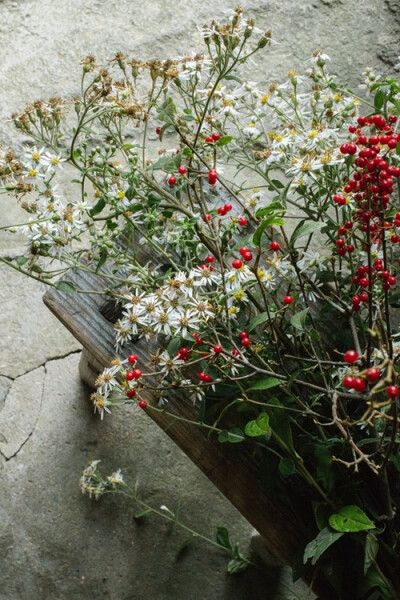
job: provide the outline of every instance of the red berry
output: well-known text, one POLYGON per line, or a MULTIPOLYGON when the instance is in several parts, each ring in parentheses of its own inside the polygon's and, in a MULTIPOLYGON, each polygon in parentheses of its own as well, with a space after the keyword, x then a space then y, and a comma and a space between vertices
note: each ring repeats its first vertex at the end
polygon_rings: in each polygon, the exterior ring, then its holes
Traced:
POLYGON ((127 362, 134 363, 138 360, 138 356, 135 354, 130 354, 132 355, 129 355, 127 360, 129 361, 127 362))
POLYGON ((134 376, 132 371, 127 371, 125 376, 128 381, 130 381, 134 379, 134 376))
POLYGON ((215 259, 214 257, 215 256, 209 255, 205 257, 205 262, 209 263, 213 263, 215 259))
POLYGON ((141 409, 145 409, 147 406, 147 402, 144 400, 140 400, 138 404, 138 405, 141 409))
POLYGON ((205 222, 210 221, 212 220, 212 216, 209 214, 202 216, 202 220, 205 222))
POLYGON ((247 338, 248 336, 247 332, 241 331, 239 334, 239 338, 242 339, 247 338))
POLYGON ((249 249, 248 247, 241 247, 239 250, 239 253, 243 256, 247 251, 248 253, 249 249))
POLYGON ((226 213, 227 212, 224 206, 217 208, 217 210, 218 214, 222 216, 224 216, 226 213))
POLYGON ((198 375, 198 378, 202 381, 206 383, 212 382, 211 381, 211 376, 204 372, 200 372, 198 375))
POLYGON ((251 345, 251 341, 247 336, 245 339, 244 337, 241 341, 242 346, 247 347, 249 347, 251 345))
POLYGON ((400 392, 398 386, 392 385, 393 386, 389 386, 386 388, 386 392, 389 397, 393 399, 397 398, 400 392))
POLYGON ((231 211, 233 207, 231 203, 226 203, 224 206, 224 207, 226 211, 227 212, 231 211))
POLYGON ((212 138, 214 141, 218 141, 220 138, 221 137, 219 133, 214 133, 212 134, 212 138))
POLYGON ((238 350, 234 349, 232 351, 232 355, 236 357, 239 356, 240 352, 239 354, 238 350))
POLYGON ((133 398, 136 394, 136 390, 134 389, 130 389, 126 392, 126 396, 129 398, 133 398))
POLYGON ((232 262, 232 267, 235 269, 240 269, 243 265, 242 261, 239 259, 234 259, 232 262))
POLYGON ((289 305, 293 303, 293 297, 289 295, 286 295, 283 300, 284 304, 289 305))
POLYGON ((239 217, 238 222, 239 225, 243 226, 247 225, 248 222, 246 218, 244 217, 239 217))
POLYGON ((182 165, 178 167, 178 172, 182 175, 186 174, 187 170, 187 168, 183 165, 182 165))
POLYGON ((280 244, 278 242, 274 241, 273 240, 270 244, 270 249, 274 251, 279 251, 280 249, 280 244))
POLYGON ((208 180, 210 185, 214 185, 216 183, 218 175, 215 169, 210 169, 208 175, 208 180))
POLYGON ((174 186, 176 184, 177 180, 175 176, 171 176, 170 178, 169 176, 168 183, 170 186, 174 186))
POLYGON ((214 140, 212 136, 208 136, 205 138, 205 142, 209 144, 214 142, 214 140))
POLYGON ((218 345, 215 345, 213 348, 214 353, 218 354, 222 352, 223 350, 222 346, 218 345))
POLYGON ((161 127, 159 126, 157 127, 156 128, 156 133, 158 136, 161 132, 161 127))
POLYGON ((355 377, 353 380, 353 388, 357 391, 361 392, 365 390, 366 388, 366 384, 365 380, 360 377, 355 377))
POLYGON ((142 371, 139 369, 135 369, 131 372, 132 374, 132 378, 138 379, 139 378, 142 376, 142 371))
POLYGON ((242 256, 245 261, 251 261, 253 257, 252 253, 249 251, 245 251, 242 256))
POLYGON ((349 389, 353 389, 353 386, 354 378, 350 376, 346 376, 343 380, 343 382, 342 383, 345 388, 349 389))
POLYGON ((370 382, 374 382, 378 380, 380 376, 380 370, 375 367, 370 367, 372 368, 367 369, 366 374, 366 379, 370 382))
POLYGON ((349 364, 355 363, 358 359, 359 358, 358 353, 354 350, 348 350, 344 355, 344 360, 349 364))

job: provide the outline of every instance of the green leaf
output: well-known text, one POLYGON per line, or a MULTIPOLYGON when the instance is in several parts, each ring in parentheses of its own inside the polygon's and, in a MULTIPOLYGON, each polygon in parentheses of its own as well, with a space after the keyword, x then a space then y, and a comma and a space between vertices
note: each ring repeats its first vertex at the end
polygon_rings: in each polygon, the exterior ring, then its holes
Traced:
POLYGON ((282 476, 289 476, 295 473, 296 471, 296 467, 295 462, 290 458, 285 458, 287 457, 280 459, 279 466, 279 470, 282 476))
POLYGON ((335 482, 335 474, 332 468, 332 455, 330 450, 327 446, 320 444, 316 444, 314 447, 314 455, 316 466, 316 470, 318 481, 322 483, 324 488, 328 491, 331 491, 335 482))
POLYGON ((245 437, 242 430, 238 428, 234 428, 230 430, 222 430, 218 435, 218 441, 221 443, 229 442, 232 443, 239 443, 243 441, 244 441, 245 437))
POLYGON ((268 411, 270 418, 270 424, 274 437, 278 444, 286 450, 290 450, 295 455, 297 455, 294 446, 290 422, 288 416, 281 403, 275 398, 268 401, 268 405, 275 404, 278 408, 271 408, 269 405, 268 411))
POLYGON ((19 256, 16 260, 17 265, 20 267, 22 267, 28 260, 28 258, 24 256, 19 256))
POLYGON ((383 89, 379 89, 376 93, 374 97, 374 102, 375 110, 378 111, 382 108, 385 102, 387 95, 383 89))
POLYGON ((280 180, 274 179, 270 181, 271 182, 275 188, 280 189, 284 188, 285 186, 280 180))
POLYGON ((306 221, 302 220, 295 229, 291 237, 290 242, 293 246, 296 241, 302 237, 311 235, 325 226, 325 223, 318 221, 306 221))
POLYGON ((400 155, 400 141, 399 141, 396 147, 396 154, 400 155))
POLYGON ((268 214, 272 212, 283 211, 284 211, 284 208, 280 202, 272 202, 272 203, 265 207, 261 208, 256 211, 255 215, 257 218, 261 218, 268 214))
POLYGON ((246 391, 260 390, 263 390, 270 389, 277 386, 282 384, 282 381, 274 377, 270 377, 268 378, 264 378, 257 381, 246 391))
POLYGON ((245 427, 245 434, 250 437, 258 437, 256 436, 266 435, 270 433, 269 416, 266 412, 263 412, 258 415, 257 419, 248 422, 245 427))
POLYGON ((247 328, 248 331, 252 331, 254 329, 258 326, 265 322, 269 320, 269 315, 267 312, 263 312, 256 315, 250 322, 250 323, 247 328))
POLYGON ((232 548, 229 537, 229 533, 227 528, 222 526, 218 526, 216 529, 216 539, 217 543, 227 549, 232 550, 232 548))
POLYGON ((102 212, 102 211, 106 205, 106 201, 104 197, 101 197, 98 201, 95 206, 90 209, 89 212, 90 216, 92 217, 102 212))
POLYGON ((136 145, 134 144, 126 144, 122 146, 122 150, 130 150, 136 147, 136 145))
POLYGON ((68 281, 62 280, 61 280, 57 282, 56 286, 55 286, 58 291, 69 293, 74 293, 78 292, 74 284, 68 281))
POLYGON ((175 355, 179 349, 181 345, 181 339, 179 338, 173 338, 169 343, 167 347, 167 351, 169 355, 171 357, 175 355))
POLYGON ((377 537, 369 533, 368 533, 366 537, 365 546, 364 570, 364 575, 366 575, 368 571, 374 562, 378 552, 379 547, 379 543, 377 537))
POLYGON ((262 235, 267 227, 278 226, 283 226, 285 223, 284 219, 273 214, 271 215, 261 223, 255 232, 253 236, 253 242, 256 246, 260 245, 262 235))
POLYGON ((390 461, 394 466, 397 471, 400 471, 400 453, 395 453, 397 454, 393 454, 390 458, 390 461))
POLYGON ((241 556, 240 557, 231 559, 228 564, 228 566, 227 570, 229 574, 233 574, 237 573, 242 572, 249 566, 250 562, 245 557, 241 556))
POLYGON ((310 559, 312 559, 310 564, 315 565, 317 561, 328 548, 340 538, 344 533, 333 531, 327 527, 320 531, 316 538, 309 542, 306 547, 304 552, 303 559, 304 564, 310 559))
POLYGON ((223 77, 225 78, 223 79, 227 80, 231 80, 235 81, 240 84, 244 83, 243 82, 240 78, 234 75, 227 75, 223 77))
POLYGON ((125 196, 129 201, 133 199, 135 194, 135 187, 131 184, 127 189, 125 193, 125 196))
POLYGON ((233 137, 234 136, 222 136, 216 143, 217 146, 223 146, 227 144, 232 141, 233 137))
POLYGON ((364 597, 369 590, 379 588, 379 594, 374 596, 378 600, 393 600, 393 595, 386 582, 379 573, 376 569, 375 565, 372 565, 364 579, 360 591, 364 597))
POLYGON ((179 547, 176 552, 175 559, 178 560, 187 547, 188 547, 193 540, 194 538, 193 534, 192 536, 183 541, 183 542, 179 547))
POLYGON ((312 505, 314 516, 318 529, 321 530, 328 526, 329 517, 331 513, 331 509, 327 503, 323 502, 313 502, 312 505))
POLYGON ((175 173, 177 169, 181 163, 181 153, 170 156, 164 156, 160 158, 154 163, 150 167, 151 170, 162 170, 168 173, 175 173))
POLYGON ((167 98, 157 109, 158 114, 161 121, 165 122, 169 125, 174 125, 174 115, 176 112, 176 107, 172 99, 173 98, 167 98))
POLYGON ((97 274, 105 263, 108 255, 107 250, 103 251, 101 251, 99 260, 96 267, 95 271, 97 274))
POLYGON ((304 331, 305 329, 307 317, 308 311, 309 313, 309 308, 307 308, 295 314, 294 314, 290 320, 290 322, 294 328, 295 328, 300 331, 304 331))
POLYGON ((355 505, 350 505, 341 508, 338 513, 331 515, 329 519, 329 525, 338 532, 356 532, 363 531, 375 528, 375 525, 359 507, 355 505))
POLYGON ((134 516, 134 519, 139 520, 146 516, 147 515, 152 513, 153 511, 150 509, 146 509, 142 511, 138 513, 137 512, 134 516))

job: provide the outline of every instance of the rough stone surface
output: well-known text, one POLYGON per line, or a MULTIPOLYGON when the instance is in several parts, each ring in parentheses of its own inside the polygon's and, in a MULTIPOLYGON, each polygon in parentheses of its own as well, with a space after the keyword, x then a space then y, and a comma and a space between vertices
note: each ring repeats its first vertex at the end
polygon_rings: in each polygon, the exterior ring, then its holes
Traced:
POLYGON ((4 406, 0 414, 0 453, 8 460, 17 454, 32 434, 39 418, 42 403, 43 389, 44 368, 41 367, 16 379, 12 384, 5 399, 4 406))
MULTIPOLYGON (((26 442, 14 457, 0 466, 2 497, 0 512, 0 600, 93 598, 174 600, 188 598, 227 599, 264 598, 254 569, 245 576, 229 577, 225 575, 227 561, 223 553, 196 540, 177 561, 176 552, 188 534, 157 517, 148 517, 142 521, 134 521, 134 515, 142 509, 128 498, 109 496, 95 503, 82 495, 78 488, 79 471, 93 458, 101 459, 102 471, 108 475, 119 466, 132 489, 139 482, 140 496, 156 508, 165 503, 173 511, 179 507, 181 520, 200 532, 213 537, 217 525, 228 525, 232 539, 248 543, 249 526, 182 454, 163 432, 157 428, 139 408, 116 411, 102 422, 92 414, 87 388, 77 379, 79 354, 48 362, 45 374, 43 368, 36 370, 37 387, 43 390, 40 413, 25 431, 33 430, 26 442)), ((263 573, 263 585, 277 586, 277 571, 272 569, 263 573)), ((18 379, 25 388, 27 375, 18 379)))
POLYGON ((71 352, 79 349, 80 345, 58 321, 43 304, 42 297, 45 290, 39 283, 26 277, 3 264, 0 264, 0 321, 2 325, 2 334, 0 338, 0 374, 9 377, 14 378, 43 364, 50 358, 64 356, 71 352))
MULTIPOLYGON (((43 306, 41 285, 0 265, 0 435, 0 596, 0 600, 100 600, 154 600, 263 600, 299 600, 309 596, 299 588, 293 591, 286 571, 280 581, 277 569, 250 570, 245 575, 230 577, 225 576, 226 559, 220 551, 197 540, 176 560, 176 551, 187 535, 159 518, 148 517, 139 523, 132 518, 138 509, 128 498, 109 496, 96 503, 81 495, 77 485, 80 471, 89 460, 99 458, 106 474, 120 466, 130 486, 139 480, 141 497, 156 507, 165 504, 174 511, 179 506, 181 519, 198 531, 212 536, 216 525, 228 525, 233 540, 239 540, 244 548, 250 537, 250 527, 156 426, 139 410, 116 411, 102 422, 92 414, 88 399, 89 390, 80 383, 78 375, 78 354, 67 355, 80 347, 43 306)), ((103 63, 121 49, 130 57, 149 58, 182 55, 186 50, 200 47, 200 36, 196 28, 234 7, 234 1, 189 0, 138 2, 127 0, 0 0, 0 143, 5 146, 24 143, 28 140, 16 136, 8 116, 33 100, 54 95, 73 95, 79 91, 80 59, 91 52, 103 63)), ((272 29, 276 42, 245 75, 266 82, 282 77, 290 67, 302 70, 312 51, 320 47, 332 57, 331 69, 356 88, 365 65, 387 74, 395 74, 400 53, 400 3, 396 0, 305 0, 297 3, 290 0, 245 0, 242 4, 262 29, 272 29)), ((0 257, 15 257, 22 253, 26 241, 20 234, 12 235, 0 230, 0 257)), ((26 218, 13 198, 0 197, 0 227, 26 218)), ((65 180, 64 193, 73 195, 73 188, 65 180)))
POLYGON ((3 409, 4 405, 7 395, 12 383, 12 380, 6 377, 2 376, 0 376, 0 411, 3 409))

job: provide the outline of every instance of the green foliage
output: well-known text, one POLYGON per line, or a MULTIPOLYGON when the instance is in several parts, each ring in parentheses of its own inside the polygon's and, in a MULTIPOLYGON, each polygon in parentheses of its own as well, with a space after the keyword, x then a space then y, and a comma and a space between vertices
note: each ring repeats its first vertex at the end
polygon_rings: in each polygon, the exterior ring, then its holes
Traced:
POLYGON ((342 532, 358 532, 372 529, 376 526, 359 507, 355 505, 349 505, 341 508, 338 513, 332 514, 329 520, 329 524, 335 531, 342 532))

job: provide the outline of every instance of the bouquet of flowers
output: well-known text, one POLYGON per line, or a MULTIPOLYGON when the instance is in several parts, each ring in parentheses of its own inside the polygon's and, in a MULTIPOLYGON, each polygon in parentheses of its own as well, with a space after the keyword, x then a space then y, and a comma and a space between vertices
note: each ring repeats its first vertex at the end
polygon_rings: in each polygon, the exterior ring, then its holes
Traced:
MULTIPOLYGON (((80 269, 107 273, 108 287, 100 291, 116 301, 119 311, 115 326, 117 359, 99 376, 92 402, 101 419, 118 404, 134 403, 146 409, 149 392, 157 401, 157 410, 168 410, 169 398, 179 390, 199 406, 199 427, 206 427, 223 443, 254 444, 255 456, 263 455, 271 478, 285 485, 288 493, 306 500, 315 520, 315 537, 304 547, 303 563, 326 578, 324 598, 357 599, 400 598, 399 557, 399 363, 397 274, 400 268, 400 134, 396 125, 400 107, 400 86, 395 79, 381 78, 368 68, 365 75, 366 98, 361 99, 327 73, 328 56, 316 50, 303 74, 291 70, 283 81, 260 85, 243 77, 244 67, 251 57, 272 43, 270 32, 262 32, 237 8, 225 25, 214 22, 203 28, 205 51, 175 59, 145 62, 117 54, 106 68, 97 66, 93 55, 84 59, 80 97, 36 102, 12 117, 17 128, 34 141, 19 157, 14 150, 0 150, 0 180, 3 192, 13 193, 29 216, 26 222, 8 230, 22 229, 30 241, 25 255, 4 263, 68 294, 79 291, 63 274, 80 269), (56 183, 59 170, 75 168, 76 196, 67 200, 56 183), (139 361, 128 344, 141 338, 149 341, 148 362, 139 361), (236 426, 230 429, 220 427, 220 417, 230 415, 236 426)), ((97 462, 81 478, 82 490, 97 496, 124 483, 120 471, 109 479, 96 478, 97 462)))

